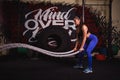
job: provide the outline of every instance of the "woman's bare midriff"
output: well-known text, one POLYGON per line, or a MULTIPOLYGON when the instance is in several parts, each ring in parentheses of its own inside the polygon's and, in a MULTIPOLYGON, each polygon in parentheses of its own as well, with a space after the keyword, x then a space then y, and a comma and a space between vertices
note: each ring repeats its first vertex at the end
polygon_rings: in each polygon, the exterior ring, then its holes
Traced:
POLYGON ((91 32, 87 33, 87 39, 89 37, 91 33, 89 33, 91 32))

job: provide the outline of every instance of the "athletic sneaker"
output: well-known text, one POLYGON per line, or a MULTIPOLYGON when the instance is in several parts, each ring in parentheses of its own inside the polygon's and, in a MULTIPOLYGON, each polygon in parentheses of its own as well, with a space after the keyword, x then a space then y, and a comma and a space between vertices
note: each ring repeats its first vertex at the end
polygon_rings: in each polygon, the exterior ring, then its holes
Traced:
POLYGON ((92 69, 87 68, 82 72, 89 74, 87 73, 92 73, 93 72, 92 69))
POLYGON ((78 64, 74 66, 73 67, 73 68, 80 69, 84 68, 83 67, 83 66, 78 64))

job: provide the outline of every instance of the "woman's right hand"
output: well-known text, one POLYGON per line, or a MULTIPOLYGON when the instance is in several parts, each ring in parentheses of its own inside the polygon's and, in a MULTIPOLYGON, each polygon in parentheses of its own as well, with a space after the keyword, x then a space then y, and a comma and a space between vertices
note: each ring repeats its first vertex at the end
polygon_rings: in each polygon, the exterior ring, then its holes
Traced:
POLYGON ((74 52, 78 50, 77 49, 76 47, 72 50, 74 50, 74 52))

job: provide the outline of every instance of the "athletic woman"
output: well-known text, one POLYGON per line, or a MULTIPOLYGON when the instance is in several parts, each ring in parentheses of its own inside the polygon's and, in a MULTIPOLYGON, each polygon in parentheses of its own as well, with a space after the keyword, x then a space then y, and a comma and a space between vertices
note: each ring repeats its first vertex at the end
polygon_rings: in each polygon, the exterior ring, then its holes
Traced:
POLYGON ((79 44, 80 44, 78 57, 79 57, 77 65, 74 66, 74 68, 83 68, 82 61, 82 59, 85 53, 87 54, 88 60, 88 64, 87 68, 82 72, 87 73, 92 73, 93 72, 92 69, 92 57, 91 53, 95 47, 98 41, 97 37, 95 37, 97 36, 93 34, 89 31, 87 26, 83 23, 82 22, 80 18, 76 16, 74 19, 74 22, 76 26, 77 39, 74 49, 74 51, 76 51, 79 44), (82 41, 80 43, 80 41, 82 37, 82 41))

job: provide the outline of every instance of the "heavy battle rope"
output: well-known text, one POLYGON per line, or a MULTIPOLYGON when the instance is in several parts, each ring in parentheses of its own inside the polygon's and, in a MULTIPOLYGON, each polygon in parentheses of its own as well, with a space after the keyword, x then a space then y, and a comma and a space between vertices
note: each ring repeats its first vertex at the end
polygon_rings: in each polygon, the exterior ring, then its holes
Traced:
POLYGON ((54 52, 50 51, 37 47, 27 44, 21 43, 12 43, 8 44, 5 44, 0 46, 0 51, 1 51, 13 48, 25 48, 33 50, 44 54, 49 56, 56 57, 67 57, 72 56, 80 52, 78 51, 74 52, 73 50, 65 52, 54 52))

